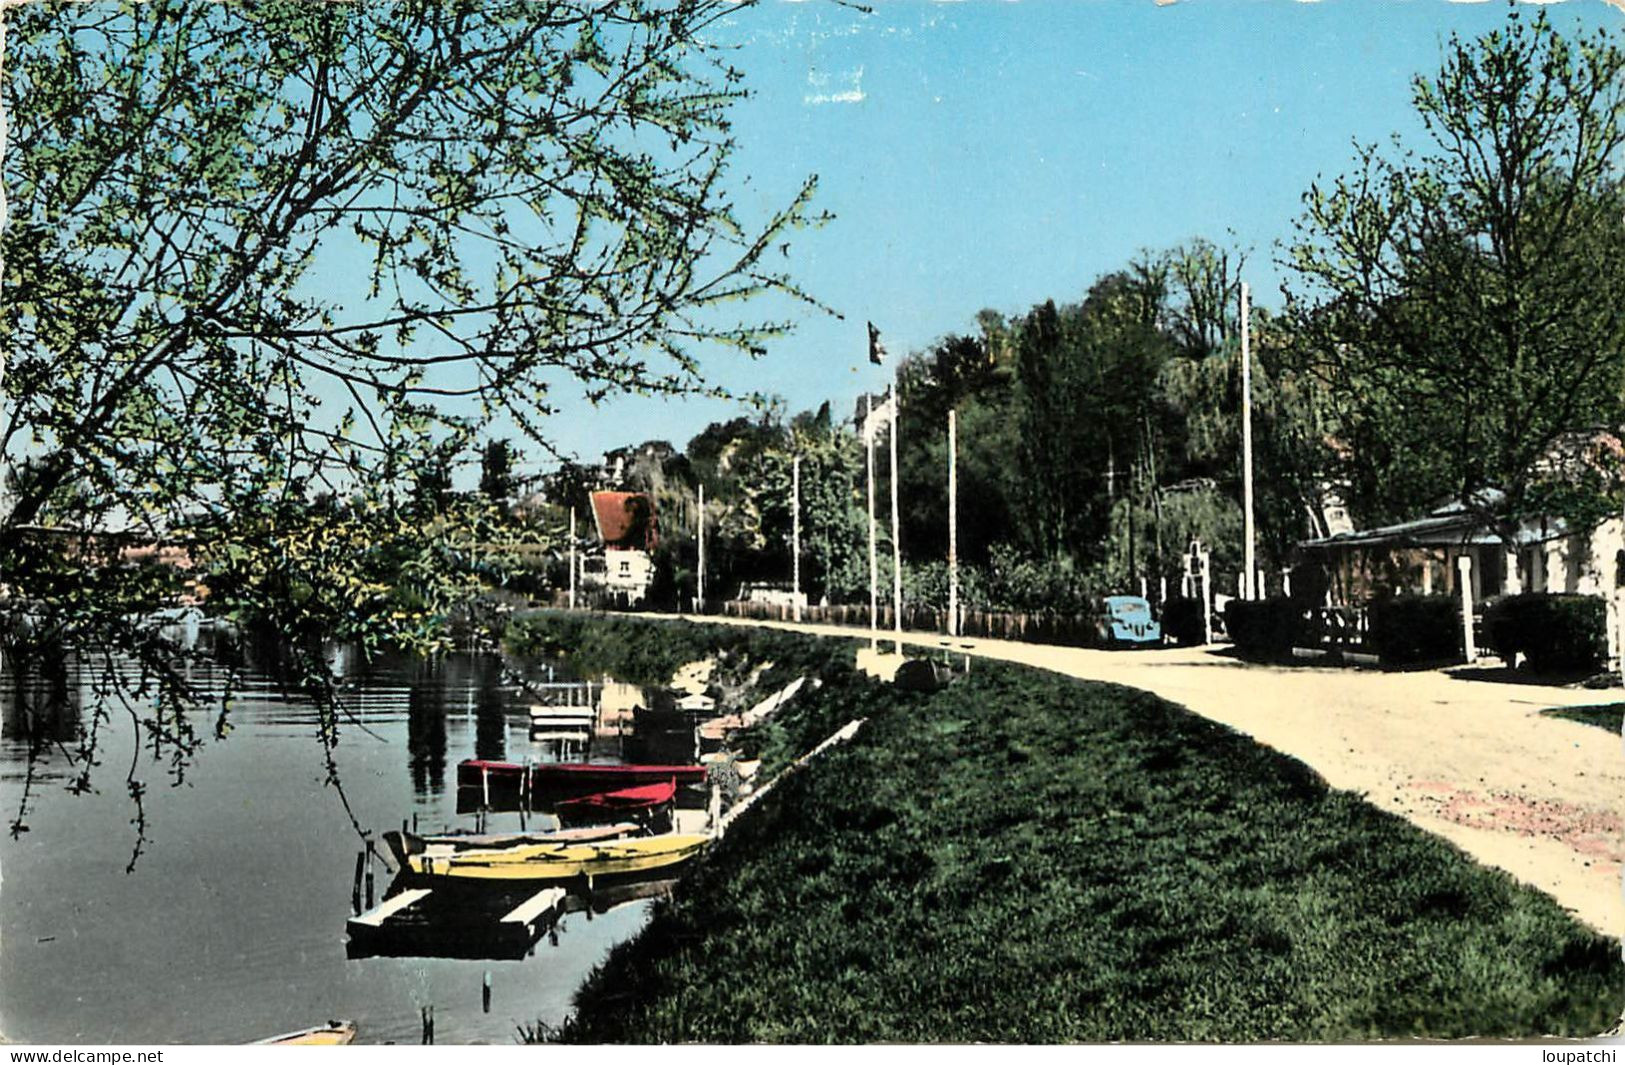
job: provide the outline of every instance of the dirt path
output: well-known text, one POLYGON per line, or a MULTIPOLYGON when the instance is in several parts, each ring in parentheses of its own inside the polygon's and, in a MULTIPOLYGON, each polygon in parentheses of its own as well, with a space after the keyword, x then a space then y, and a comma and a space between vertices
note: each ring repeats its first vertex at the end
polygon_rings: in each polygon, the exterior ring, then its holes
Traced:
MULTIPOLYGON (((1589 926, 1625 937, 1625 902, 1620 874, 1625 855, 1625 750, 1620 737, 1600 728, 1542 716, 1543 709, 1617 701, 1621 694, 1459 679, 1444 671, 1393 673, 1364 670, 1250 665, 1201 649, 1113 652, 932 635, 905 635, 904 643, 1042 667, 1071 677, 1118 683, 1153 692, 1308 763, 1328 781, 1451 841, 1476 858, 1546 892, 1589 926)), ((726 623, 768 625, 819 634, 852 637, 853 629, 705 618, 726 623)))

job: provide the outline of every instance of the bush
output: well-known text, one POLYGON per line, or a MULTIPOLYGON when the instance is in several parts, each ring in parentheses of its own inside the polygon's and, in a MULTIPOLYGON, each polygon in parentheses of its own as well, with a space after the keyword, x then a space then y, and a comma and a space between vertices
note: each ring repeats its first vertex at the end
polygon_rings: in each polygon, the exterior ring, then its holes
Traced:
POLYGON ((1459 600, 1452 596, 1429 596, 1411 595, 1376 600, 1369 607, 1369 646, 1386 665, 1402 665, 1456 658, 1462 655, 1462 630, 1459 600))
POLYGON ((1161 606, 1161 622, 1164 635, 1181 646, 1196 646, 1202 644, 1206 635, 1203 614, 1203 602, 1200 598, 1180 596, 1167 599, 1161 606))
POLYGON ((1298 601, 1285 597, 1271 597, 1260 600, 1232 600, 1225 607, 1226 628, 1238 651, 1249 657, 1272 658, 1283 657, 1290 653, 1297 640, 1301 626, 1302 608, 1298 601))
POLYGON ((1491 603, 1485 611, 1486 638, 1492 649, 1510 664, 1520 652, 1525 655, 1532 670, 1538 673, 1597 669, 1606 658, 1606 608, 1603 598, 1588 595, 1528 593, 1504 597, 1491 603))

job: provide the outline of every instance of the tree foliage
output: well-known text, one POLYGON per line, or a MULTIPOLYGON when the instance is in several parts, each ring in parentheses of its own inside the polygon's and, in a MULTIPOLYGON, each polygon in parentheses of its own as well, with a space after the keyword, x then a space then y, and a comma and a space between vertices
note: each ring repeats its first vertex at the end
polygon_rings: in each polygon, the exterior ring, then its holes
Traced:
POLYGON ((1307 363, 1327 381, 1351 504, 1367 519, 1410 517, 1445 492, 1474 507, 1487 487, 1505 492, 1505 505, 1489 518, 1507 522, 1542 506, 1542 464, 1567 433, 1619 426, 1625 361, 1625 243, 1618 238, 1625 205, 1617 175, 1625 129, 1625 53, 1606 31, 1567 39, 1541 13, 1532 19, 1514 10, 1504 26, 1472 42, 1451 37, 1439 73, 1414 80, 1413 102, 1426 136, 1420 146, 1362 147, 1354 173, 1311 187, 1289 257, 1306 286, 1291 305, 1307 363))
MULTIPOLYGON (((34 618, 71 641, 133 653, 178 696, 184 693, 165 644, 136 621, 150 597, 117 577, 118 554, 47 553, 51 537, 115 531, 184 543, 205 579, 209 609, 274 624, 288 636, 436 647, 448 607, 494 564, 478 547, 491 514, 476 503, 454 504, 449 475, 457 453, 499 422, 545 448, 548 416, 578 394, 712 392, 698 361, 709 351, 759 352, 788 325, 743 300, 805 297, 764 254, 813 221, 811 179, 769 218, 743 219, 732 208, 730 107, 746 89, 707 31, 739 6, 722 0, 646 0, 610 5, 568 0, 429 0, 344 4, 259 0, 228 4, 156 0, 121 4, 39 3, 8 8, 5 102, 10 126, 3 176, 10 210, 0 242, 5 271, 0 346, 4 350, 0 559, 8 630, 34 618)), ((326 673, 319 653, 302 662, 317 691, 326 673)))
POLYGON ((741 81, 704 43, 702 31, 730 5, 701 0, 611 6, 512 2, 311 5, 270 1, 246 4, 31 5, 12 14, 7 101, 13 124, 4 170, 12 208, 4 239, 7 460, 28 470, 0 526, 0 548, 30 523, 94 524, 118 511, 134 526, 162 531, 184 520, 224 528, 250 500, 296 497, 311 485, 342 493, 392 485, 423 453, 435 432, 503 414, 541 441, 555 388, 576 381, 596 398, 617 391, 681 392, 705 388, 695 357, 710 342, 755 352, 782 324, 732 321, 716 312, 724 301, 793 288, 760 262, 767 241, 806 221, 808 188, 755 232, 733 217, 722 186, 732 148, 726 116, 741 81), (83 489, 76 513, 59 506, 66 485, 83 489))

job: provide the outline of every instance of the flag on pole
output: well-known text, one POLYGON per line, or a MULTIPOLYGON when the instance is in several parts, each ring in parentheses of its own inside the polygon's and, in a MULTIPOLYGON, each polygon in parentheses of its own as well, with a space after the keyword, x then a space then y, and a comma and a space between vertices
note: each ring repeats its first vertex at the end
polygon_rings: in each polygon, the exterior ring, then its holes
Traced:
POLYGON ((876 365, 881 365, 887 353, 881 343, 879 330, 870 322, 867 322, 869 354, 870 361, 876 365))
POLYGON ((872 442, 878 434, 888 426, 892 420, 895 412, 895 403, 893 398, 889 397, 882 403, 871 407, 868 413, 862 421, 861 430, 862 437, 866 443, 872 442))

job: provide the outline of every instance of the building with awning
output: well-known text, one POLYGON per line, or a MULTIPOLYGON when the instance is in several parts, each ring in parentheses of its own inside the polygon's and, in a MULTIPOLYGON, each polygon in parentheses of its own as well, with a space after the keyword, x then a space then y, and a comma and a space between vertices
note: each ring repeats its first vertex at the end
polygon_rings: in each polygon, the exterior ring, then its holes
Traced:
POLYGON ((1386 594, 1459 594, 1458 558, 1468 557, 1474 602, 1498 595, 1532 592, 1608 595, 1625 577, 1625 523, 1617 516, 1585 529, 1574 529, 1560 516, 1544 516, 1522 520, 1509 534, 1494 528, 1488 517, 1502 504, 1502 493, 1489 489, 1475 495, 1471 508, 1461 500, 1446 501, 1413 520, 1365 530, 1349 530, 1298 544, 1301 562, 1321 570, 1330 603, 1352 605, 1386 594))

